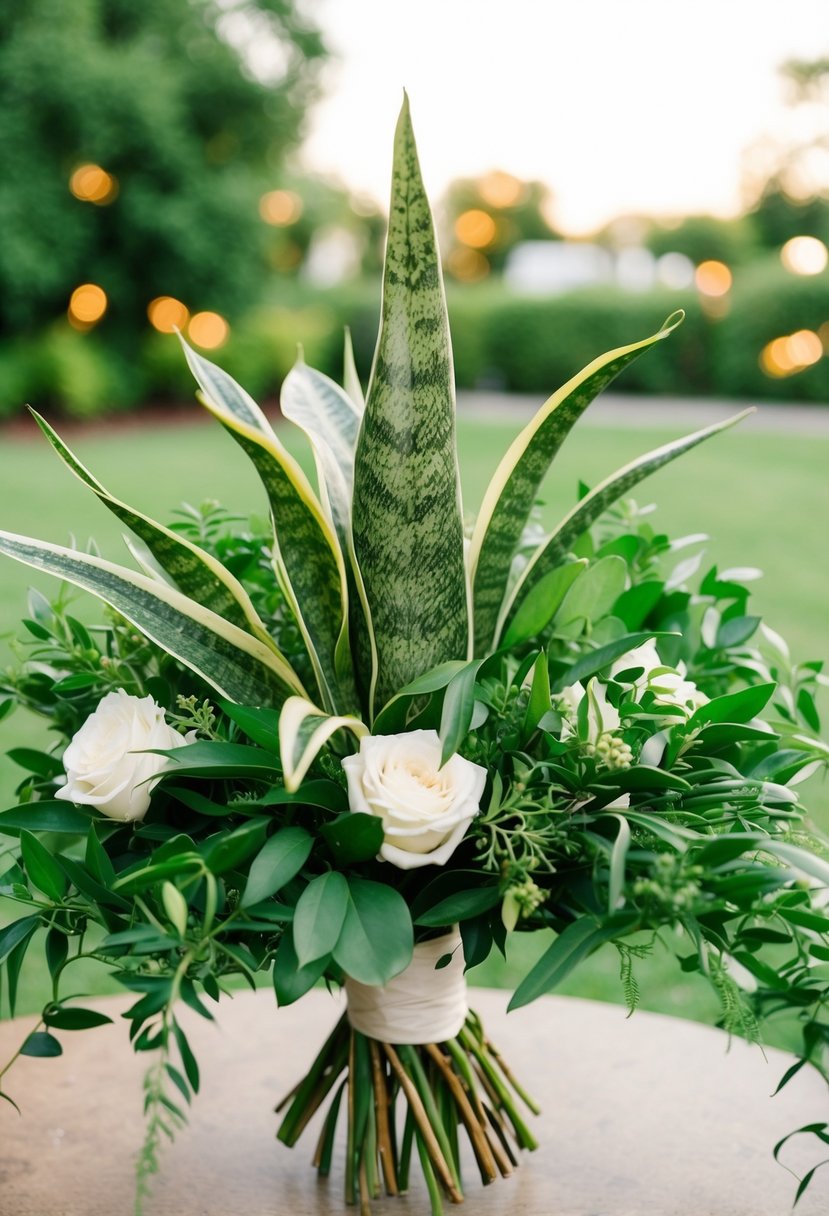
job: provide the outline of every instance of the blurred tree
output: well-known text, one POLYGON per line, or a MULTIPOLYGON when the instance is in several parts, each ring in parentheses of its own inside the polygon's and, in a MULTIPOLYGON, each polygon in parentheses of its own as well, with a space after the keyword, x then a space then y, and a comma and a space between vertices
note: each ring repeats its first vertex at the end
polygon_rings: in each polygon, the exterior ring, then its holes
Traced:
POLYGON ((765 247, 776 249, 792 237, 805 234, 829 242, 829 57, 810 60, 791 59, 779 70, 786 89, 787 115, 778 137, 763 139, 747 151, 743 191, 758 235, 765 247))
MULTIPOLYGON (((146 327, 146 305, 157 296, 174 297, 193 311, 213 309, 231 314, 260 292, 267 275, 267 230, 258 211, 261 194, 277 180, 285 154, 298 140, 324 51, 318 32, 299 16, 294 0, 31 0, 0 6, 0 156, 4 170, 0 190, 0 323, 7 334, 33 332, 65 311, 76 286, 93 283, 106 293, 106 330, 114 336, 146 327)), ((93 322, 102 299, 88 294, 77 302, 76 329, 93 322)))
POLYGON ((525 182, 499 169, 474 179, 460 179, 450 184, 443 201, 444 226, 447 232, 445 267, 451 276, 469 282, 485 277, 490 271, 501 272, 510 251, 522 241, 557 239, 559 235, 551 218, 552 196, 547 186, 537 181, 525 182))
POLYGON ((745 217, 733 219, 722 219, 707 215, 692 215, 684 218, 677 224, 672 226, 653 224, 645 240, 646 246, 657 256, 672 252, 682 253, 697 264, 712 259, 731 265, 746 263, 757 254, 758 241, 752 220, 745 217))

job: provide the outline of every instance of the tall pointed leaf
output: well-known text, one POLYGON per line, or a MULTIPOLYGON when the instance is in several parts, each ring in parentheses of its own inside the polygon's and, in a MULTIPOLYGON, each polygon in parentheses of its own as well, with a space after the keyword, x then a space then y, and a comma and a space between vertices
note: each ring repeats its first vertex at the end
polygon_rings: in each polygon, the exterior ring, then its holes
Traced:
POLYGON ((285 660, 254 637, 165 584, 99 558, 21 536, 0 532, 0 552, 32 567, 43 570, 95 594, 131 622, 150 639, 205 679, 210 685, 230 700, 252 705, 281 705, 290 694, 303 691, 299 680, 285 660))
POLYGON ((350 519, 355 449, 362 413, 336 383, 300 360, 294 366, 283 383, 280 395, 280 404, 283 415, 301 429, 311 442, 316 463, 323 505, 329 507, 329 517, 336 531, 343 552, 347 551, 350 534, 350 519))
POLYGON ((610 506, 648 476, 707 439, 729 428, 752 413, 754 409, 747 409, 736 415, 655 449, 625 466, 597 486, 580 501, 536 551, 521 576, 504 606, 502 617, 508 627, 516 611, 531 588, 550 571, 560 564, 575 542, 610 506))
POLYGON ((275 563, 307 646, 319 686, 321 698, 328 708, 353 707, 357 697, 349 680, 348 664, 337 664, 337 652, 347 638, 347 587, 344 561, 335 535, 303 470, 276 437, 261 411, 247 394, 228 374, 196 353, 182 340, 189 366, 202 390, 201 401, 232 435, 254 463, 269 498, 275 529, 275 563))
POLYGON ((669 316, 658 332, 640 342, 613 350, 597 358, 549 398, 508 449, 491 480, 478 515, 471 545, 470 560, 474 613, 475 655, 484 655, 492 648, 498 617, 508 582, 511 563, 543 479, 567 435, 592 401, 617 375, 643 352, 669 335, 682 321, 684 314, 681 310, 669 316))
POLYGON ((348 396, 361 415, 364 411, 365 405, 365 399, 356 366, 350 329, 345 326, 344 347, 344 373, 343 386, 348 396))
MULTIPOLYGON (((400 114, 395 137, 393 177, 380 332, 356 454, 352 525, 356 558, 364 580, 377 650, 377 668, 369 701, 382 704, 425 669, 447 660, 467 657, 469 620, 455 432, 455 409, 449 334, 439 259, 432 220, 421 177, 407 99, 400 114)), ((361 669, 367 666, 364 638, 360 646, 361 669)))
POLYGON ((220 562, 188 540, 130 507, 111 495, 75 455, 45 420, 32 409, 32 414, 55 451, 64 463, 146 546, 161 569, 185 595, 240 628, 249 632, 271 647, 275 646, 243 586, 220 562))

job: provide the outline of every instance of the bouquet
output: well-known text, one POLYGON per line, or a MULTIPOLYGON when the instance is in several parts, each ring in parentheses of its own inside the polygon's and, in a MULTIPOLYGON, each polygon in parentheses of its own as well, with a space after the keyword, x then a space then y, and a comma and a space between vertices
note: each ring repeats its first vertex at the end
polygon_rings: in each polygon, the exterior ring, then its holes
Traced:
MULTIPOLYGON (((437 246, 405 102, 395 137, 392 197, 379 340, 365 402, 347 340, 343 388, 299 361, 283 386, 282 414, 308 437, 317 471, 314 487, 252 399, 221 369, 184 345, 202 402, 249 456, 270 500, 270 527, 248 527, 213 504, 164 526, 118 500, 40 417, 38 423, 60 459, 130 530, 136 571, 89 553, 2 532, 0 552, 63 580, 54 600, 32 592, 20 665, 0 680, 1 710, 21 704, 49 719, 58 739, 52 751, 17 748, 11 754, 27 771, 16 806, 0 814, 0 893, 16 911, 0 932, 0 961, 12 1012, 22 960, 33 947, 51 976, 53 993, 21 1053, 57 1056, 62 1032, 91 1028, 109 1019, 66 994, 75 960, 94 957, 135 997, 127 1015, 133 1049, 146 1054, 146 1140, 138 1156, 138 1204, 199 1083, 199 1066, 176 1014, 181 1001, 206 1017, 235 980, 271 981, 280 1007, 299 999, 320 980, 346 989, 346 1011, 284 1105, 278 1138, 292 1146, 316 1111, 324 1111, 314 1164, 327 1175, 338 1123, 346 1125, 345 1201, 366 1210, 377 1195, 405 1192, 416 1155, 436 1214, 462 1198, 458 1141, 467 1136, 484 1184, 514 1170, 519 1150, 533 1148, 532 1101, 467 1005, 464 974, 519 931, 553 930, 553 940, 515 990, 513 1008, 548 992, 601 945, 617 949, 626 998, 636 1004, 635 968, 665 931, 685 945, 678 964, 715 988, 725 1028, 754 1040, 774 1015, 799 1024, 801 1053, 782 1083, 807 1061, 826 1075, 829 843, 807 824, 796 784, 827 761, 814 700, 821 664, 793 664, 784 641, 749 612, 740 570, 697 573, 685 540, 669 541, 628 496, 643 479, 744 415, 650 451, 588 491, 550 532, 533 517, 537 490, 570 430, 599 391, 682 320, 675 313, 656 334, 600 357, 551 396, 501 459, 473 527, 466 529, 459 492, 451 353, 437 246), (96 629, 72 616, 67 584, 95 594, 109 607, 96 629)), ((800 1129, 826 1141, 829 1124, 800 1129)), ((12 1103, 3 1066, 0 1096, 12 1103)))

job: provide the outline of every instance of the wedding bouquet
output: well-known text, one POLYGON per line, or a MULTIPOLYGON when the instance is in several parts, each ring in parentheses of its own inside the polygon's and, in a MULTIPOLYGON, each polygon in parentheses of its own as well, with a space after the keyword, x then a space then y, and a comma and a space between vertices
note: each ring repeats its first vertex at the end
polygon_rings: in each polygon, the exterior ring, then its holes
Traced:
MULTIPOLYGON (((328 1174, 339 1115, 346 1126, 345 1200, 366 1210, 374 1196, 405 1192, 416 1152, 435 1212, 462 1198, 458 1133, 467 1135, 484 1183, 512 1172, 519 1149, 535 1147, 522 1107, 536 1109, 466 1003, 464 969, 480 963, 514 931, 553 930, 555 937, 512 996, 512 1008, 546 994, 599 946, 614 945, 628 1002, 636 1004, 634 967, 664 930, 685 943, 679 966, 714 986, 726 1028, 753 1039, 774 1014, 800 1021, 802 1050, 783 1083, 807 1060, 826 1076, 829 844, 808 826, 795 786, 827 760, 814 701, 821 664, 793 664, 784 641, 749 612, 742 572, 710 570, 699 580, 685 540, 669 541, 628 496, 638 482, 744 415, 651 451, 589 490, 550 532, 533 519, 537 490, 568 433, 601 388, 680 323, 676 314, 654 335, 598 358, 550 397, 505 453, 467 535, 459 492, 451 354, 438 254, 406 103, 397 128, 380 334, 365 403, 348 344, 343 388, 299 361, 282 388, 282 414, 308 437, 316 466, 315 488, 252 399, 222 370, 184 345, 203 403, 248 455, 269 496, 272 528, 247 527, 213 504, 165 527, 119 500, 95 478, 42 418, 38 423, 60 459, 130 530, 137 572, 90 553, 2 533, 0 551, 63 580, 54 601, 32 592, 23 661, 0 681, 0 712, 21 704, 51 720, 55 749, 10 752, 27 771, 16 806, 0 814, 0 894, 16 912, 0 931, 0 963, 12 1012, 23 958, 34 946, 52 980, 52 997, 20 1052, 57 1056, 62 1032, 96 1027, 109 1018, 64 995, 76 959, 99 959, 135 998, 127 1014, 133 1048, 148 1055, 145 1144, 138 1158, 139 1203, 158 1164, 159 1145, 182 1125, 200 1073, 177 1013, 180 1001, 207 1018, 232 979, 271 977, 278 1006, 298 1000, 320 980, 346 989, 347 1010, 288 1100, 278 1136, 290 1146, 319 1109, 325 1110, 314 1163, 328 1174), (104 623, 89 629, 72 616, 66 584, 94 593, 108 606, 104 623)), ((827 1140, 827 1124, 801 1128, 827 1140)))

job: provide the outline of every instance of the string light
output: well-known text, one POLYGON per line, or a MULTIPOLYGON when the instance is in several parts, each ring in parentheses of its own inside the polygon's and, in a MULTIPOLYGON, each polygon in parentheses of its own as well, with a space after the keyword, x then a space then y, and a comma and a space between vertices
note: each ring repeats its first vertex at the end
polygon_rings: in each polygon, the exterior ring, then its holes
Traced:
POLYGON ((108 304, 108 300, 106 294, 102 288, 95 284, 88 283, 77 286, 71 294, 67 312, 69 321, 75 328, 83 330, 91 328, 102 318, 106 311, 108 304))
POLYGON ((187 324, 190 315, 188 308, 180 301, 170 296, 161 296, 152 300, 147 308, 147 314, 151 324, 158 331, 164 333, 172 333, 176 330, 183 330, 187 324))
POLYGON ((276 226, 290 226, 300 218, 303 208, 302 200, 295 192, 286 190, 275 190, 265 194, 260 198, 259 207, 260 216, 266 223, 276 226))
POLYGON ((69 183, 69 189, 74 196, 81 201, 88 202, 101 206, 110 204, 117 196, 118 190, 117 178, 105 171, 100 165, 90 163, 80 166, 72 173, 69 183))
POLYGON ((193 315, 189 324, 188 333, 193 343, 205 349, 215 349, 221 346, 229 336, 230 328, 226 320, 217 313, 209 311, 203 311, 193 315))

